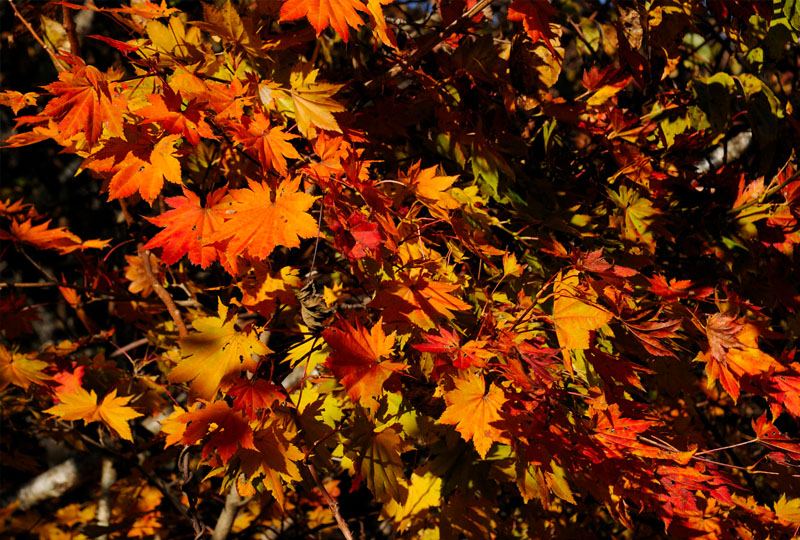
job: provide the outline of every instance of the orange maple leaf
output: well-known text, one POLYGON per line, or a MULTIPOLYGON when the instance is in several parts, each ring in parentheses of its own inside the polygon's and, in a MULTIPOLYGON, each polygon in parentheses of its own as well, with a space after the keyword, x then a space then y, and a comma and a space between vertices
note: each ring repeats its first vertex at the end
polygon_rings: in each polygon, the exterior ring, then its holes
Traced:
POLYGON ((491 424, 502 419, 500 412, 507 400, 502 389, 491 382, 487 393, 484 378, 480 373, 468 372, 461 377, 453 379, 455 388, 444 393, 447 408, 437 422, 441 424, 453 425, 465 441, 472 441, 481 458, 485 458, 493 442, 510 442, 500 429, 495 427, 491 424))
POLYGON ((298 481, 303 479, 295 462, 301 461, 305 456, 291 441, 285 428, 272 421, 264 429, 260 430, 255 434, 253 446, 240 451, 241 471, 251 481, 256 478, 260 478, 266 488, 271 492, 279 506, 283 507, 285 498, 282 480, 286 482, 298 481))
POLYGON ((207 460, 215 448, 222 463, 226 464, 239 448, 255 449, 252 430, 243 416, 230 408, 225 401, 216 401, 211 403, 207 403, 204 408, 186 412, 178 416, 176 420, 187 425, 180 441, 185 445, 193 445, 207 437, 207 442, 203 445, 202 456, 203 460, 207 460))
POLYGON ((66 254, 85 249, 102 249, 108 245, 109 240, 90 240, 84 241, 64 227, 49 229, 50 219, 37 225, 33 225, 31 218, 23 222, 12 221, 10 233, 0 229, 0 238, 18 242, 30 244, 40 249, 52 249, 62 254, 66 254))
POLYGON ((163 187, 164 180, 174 183, 181 183, 181 168, 180 163, 175 154, 174 144, 181 138, 179 134, 165 136, 156 142, 146 159, 133 151, 129 151, 123 160, 114 166, 115 173, 109 185, 109 201, 116 199, 130 196, 138 191, 143 199, 152 203, 160 193, 163 187))
POLYGON ((119 92, 118 83, 109 82, 108 77, 92 66, 83 65, 82 61, 73 56, 72 63, 72 70, 59 73, 59 81, 43 87, 54 96, 47 104, 41 114, 29 119, 41 121, 51 119, 56 122, 60 141, 66 141, 79 134, 85 137, 89 146, 93 146, 100 138, 105 129, 109 136, 121 136, 123 131, 123 116, 127 111, 127 99, 119 92))
POLYGON ((79 388, 74 392, 57 394, 60 403, 44 411, 65 420, 83 420, 86 425, 99 420, 125 440, 133 441, 132 434, 127 421, 143 415, 126 405, 134 396, 117 397, 115 389, 105 396, 101 403, 97 402, 98 397, 94 391, 88 392, 84 388, 79 388))
POLYGON ((233 374, 237 374, 244 370, 255 372, 259 361, 252 359, 252 354, 265 355, 272 351, 252 333, 242 333, 235 328, 236 317, 228 318, 228 307, 219 302, 217 317, 202 317, 195 320, 192 325, 198 332, 179 341, 183 359, 169 374, 169 381, 174 382, 184 382, 191 381, 191 391, 200 398, 209 400, 214 397, 224 377, 233 374))
MULTIPOLYGON (((320 82, 316 81, 318 70, 299 69, 293 71, 290 76, 290 83, 291 87, 290 94, 295 111, 295 120, 301 133, 309 139, 313 135, 312 126, 320 129, 332 131, 342 132, 332 113, 344 111, 345 107, 331 98, 338 92, 342 85, 320 82)), ((288 0, 292 2, 296 0, 288 0)))
POLYGON ((394 332, 387 337, 382 328, 382 318, 369 331, 359 323, 354 327, 346 321, 342 321, 338 327, 325 329, 323 337, 332 350, 326 362, 327 366, 346 388, 351 398, 360 402, 365 406, 380 396, 383 384, 392 374, 406 369, 406 364, 384 361, 380 359, 392 355, 395 338, 394 332))
POLYGON ((251 118, 245 117, 241 124, 237 124, 238 129, 233 138, 234 142, 241 143, 246 147, 255 151, 262 166, 266 170, 272 169, 282 175, 287 175, 287 163, 286 158, 301 159, 301 157, 289 141, 298 137, 282 130, 280 126, 271 126, 269 119, 262 113, 258 112, 251 118))
POLYGON ((572 270, 565 275, 559 274, 554 283, 553 321, 555 325, 559 345, 565 350, 588 349, 590 332, 595 330, 608 323, 612 317, 612 313, 582 300, 582 295, 579 289, 578 271, 572 270))
POLYGON ((754 376, 766 373, 782 371, 786 369, 772 357, 758 348, 757 338, 759 333, 757 327, 752 324, 741 324, 729 316, 717 313, 708 318, 706 330, 710 345, 709 351, 700 352, 694 360, 706 362, 706 370, 709 388, 718 380, 736 403, 740 393, 740 381, 745 375, 754 376))
POLYGON ((549 18, 559 12, 548 1, 524 0, 514 0, 508 9, 507 19, 514 21, 522 21, 526 32, 534 44, 542 38, 554 57, 559 58, 559 57, 549 40, 557 38, 550 28, 549 18))
POLYGON ((23 94, 17 91, 5 91, 0 93, 0 105, 6 106, 10 107, 15 115, 23 108, 31 105, 35 105, 38 97, 37 93, 30 92, 23 94))
MULTIPOLYGON (((460 287, 456 284, 434 281, 419 271, 413 269, 411 273, 401 275, 401 280, 394 283, 390 288, 380 292, 372 304, 378 308, 385 308, 393 314, 407 319, 413 324, 425 330, 430 330, 436 326, 435 319, 441 317, 454 318, 453 311, 468 310, 471 306, 450 293, 460 287)), ((397 319, 392 317, 392 321, 397 319)))
POLYGON ((446 191, 458 178, 458 176, 437 176, 437 167, 421 169, 419 160, 410 167, 407 172, 398 175, 398 180, 407 185, 417 198, 438 215, 445 216, 447 210, 458 208, 462 205, 446 191))
POLYGON ((172 209, 154 218, 145 218, 152 223, 165 229, 160 232, 145 245, 145 249, 162 247, 162 261, 169 266, 187 255, 192 263, 206 268, 218 258, 218 253, 211 240, 224 221, 224 213, 227 207, 223 200, 227 191, 226 187, 221 187, 206 197, 205 205, 201 206, 199 196, 183 187, 184 195, 165 199, 165 201, 172 209))
POLYGON ((308 238, 317 235, 317 222, 307 212, 317 197, 299 191, 300 178, 283 180, 275 191, 265 183, 249 182, 249 189, 237 189, 231 191, 227 209, 225 213, 227 218, 214 236, 214 241, 225 242, 224 248, 229 258, 233 260, 236 256, 243 255, 259 260, 267 258, 276 246, 296 247, 300 246, 300 238, 308 238))
POLYGON ((357 28, 365 23, 356 11, 367 12, 363 4, 356 0, 288 0, 281 6, 280 15, 280 21, 292 21, 305 16, 314 28, 317 36, 330 25, 345 42, 349 41, 349 27, 357 28))
POLYGON ((136 114, 147 120, 157 122, 169 133, 184 138, 194 146, 200 144, 200 137, 211 139, 216 139, 216 137, 204 118, 203 107, 194 100, 185 105, 180 94, 172 90, 169 86, 164 86, 164 96, 157 94, 147 94, 148 106, 135 110, 136 114))

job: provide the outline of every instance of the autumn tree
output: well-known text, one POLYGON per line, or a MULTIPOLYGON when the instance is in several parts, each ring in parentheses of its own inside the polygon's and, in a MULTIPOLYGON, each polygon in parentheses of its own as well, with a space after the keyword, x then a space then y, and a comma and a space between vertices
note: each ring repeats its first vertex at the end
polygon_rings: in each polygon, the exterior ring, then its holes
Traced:
POLYGON ((800 527, 800 278, 800 180, 796 150, 800 145, 800 4, 796 1, 452 0, 429 3, 385 0, 255 0, 72 2, 10 0, 2 8, 4 169, 0 200, 0 374, 3 535, 16 538, 503 538, 792 538, 800 527))

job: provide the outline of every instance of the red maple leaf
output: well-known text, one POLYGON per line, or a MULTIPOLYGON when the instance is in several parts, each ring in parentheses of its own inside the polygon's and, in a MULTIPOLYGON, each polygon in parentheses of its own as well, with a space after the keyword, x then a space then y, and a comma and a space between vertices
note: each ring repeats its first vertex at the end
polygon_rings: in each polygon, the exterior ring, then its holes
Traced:
POLYGON ((211 243, 211 239, 224 221, 224 213, 227 207, 222 201, 227 191, 226 186, 216 190, 206 198, 205 205, 201 206, 199 197, 184 187, 183 191, 184 195, 165 199, 165 201, 172 209, 154 218, 145 218, 152 223, 165 228, 145 245, 145 250, 163 246, 161 260, 168 265, 174 264, 186 254, 193 264, 206 268, 219 257, 217 250, 211 243))
POLYGON ((227 395, 234 397, 233 408, 242 412, 251 420, 256 418, 258 412, 272 407, 274 403, 283 401, 286 397, 283 388, 268 381, 261 379, 240 379, 235 385, 228 390, 227 395))
POLYGON ((223 464, 227 463, 239 447, 255 450, 253 432, 244 417, 229 407, 225 401, 216 401, 208 404, 205 408, 184 413, 177 420, 187 425, 182 438, 183 445, 193 445, 202 440, 207 439, 202 451, 203 460, 207 459, 215 448, 223 464))
POLYGON ((559 12, 547 1, 514 0, 508 9, 507 19, 514 21, 522 21, 525 29, 534 44, 542 39, 555 58, 559 57, 549 40, 557 36, 550 30, 549 23, 549 18, 559 12))
POLYGON ((332 350, 326 362, 327 366, 346 388, 351 398, 367 405, 371 400, 380 396, 383 384, 392 374, 406 369, 407 365, 381 360, 392 354, 395 335, 386 336, 382 328, 382 318, 369 331, 358 322, 354 328, 348 321, 342 321, 338 327, 325 329, 323 337, 332 350))
POLYGON ((149 105, 137 110, 136 113, 147 120, 158 122, 167 133, 178 135, 189 141, 192 145, 197 146, 200 141, 200 137, 211 139, 217 138, 205 120, 202 108, 196 101, 191 101, 185 105, 179 93, 173 92, 169 86, 165 86, 163 90, 164 94, 147 94, 149 105))

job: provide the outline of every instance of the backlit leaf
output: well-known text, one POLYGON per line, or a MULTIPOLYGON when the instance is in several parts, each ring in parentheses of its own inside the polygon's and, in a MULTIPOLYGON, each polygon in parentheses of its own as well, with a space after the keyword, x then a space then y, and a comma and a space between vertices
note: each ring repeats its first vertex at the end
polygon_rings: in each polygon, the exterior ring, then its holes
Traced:
POLYGON ((310 238, 317 234, 317 222, 307 211, 315 201, 315 197, 299 190, 300 178, 283 180, 275 191, 265 183, 249 182, 249 188, 229 191, 230 198, 225 212, 226 220, 219 228, 213 237, 215 241, 225 242, 225 250, 230 258, 242 255, 258 260, 266 258, 278 246, 299 247, 301 238, 310 238))
POLYGON ((244 333, 235 328, 236 318, 227 319, 228 308, 220 302, 217 317, 201 317, 193 321, 193 326, 197 332, 179 341, 183 358, 179 365, 172 369, 169 375, 170 382, 184 382, 191 381, 191 390, 197 397, 208 400, 215 396, 223 378, 228 375, 237 374, 244 370, 255 372, 258 362, 251 356, 268 354, 270 350, 252 332, 244 333))
POLYGON ((382 320, 379 320, 369 331, 358 322, 355 327, 343 320, 337 327, 327 329, 321 334, 332 351, 325 364, 345 387, 352 399, 366 405, 380 396, 383 384, 392 374, 407 369, 405 364, 382 360, 392 355, 395 335, 386 336, 382 328, 382 320))
POLYGON ((502 389, 490 382, 488 393, 483 376, 473 372, 468 372, 461 377, 453 379, 455 388, 444 393, 447 408, 438 420, 440 424, 454 425, 465 441, 472 440, 479 455, 484 459, 494 442, 509 442, 501 430, 492 424, 502 419, 500 412, 503 408, 507 400, 502 389))
POLYGON ((590 332, 595 330, 608 323, 612 317, 611 313, 599 307, 583 301, 578 287, 579 283, 579 273, 573 270, 564 275, 560 274, 554 283, 554 290, 553 319, 559 344, 565 350, 588 349, 590 332))
POLYGON ((96 395, 94 391, 88 392, 80 387, 76 392, 59 394, 60 403, 44 411, 65 420, 83 420, 85 424, 100 421, 122 438, 126 440, 133 441, 132 435, 128 421, 143 415, 127 405, 134 396, 118 397, 115 388, 103 398, 102 402, 98 404, 96 395))

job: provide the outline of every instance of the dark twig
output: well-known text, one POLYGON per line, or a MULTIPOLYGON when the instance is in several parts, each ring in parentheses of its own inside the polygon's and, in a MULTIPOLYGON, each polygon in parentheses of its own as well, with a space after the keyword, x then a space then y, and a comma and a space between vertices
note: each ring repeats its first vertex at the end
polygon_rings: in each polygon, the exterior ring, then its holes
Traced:
POLYGON ((188 332, 184 323, 180 312, 169 294, 159 282, 154 275, 150 262, 150 251, 143 248, 143 244, 139 244, 139 255, 148 281, 153 289, 165 305, 178 330, 180 339, 188 337, 188 332))

